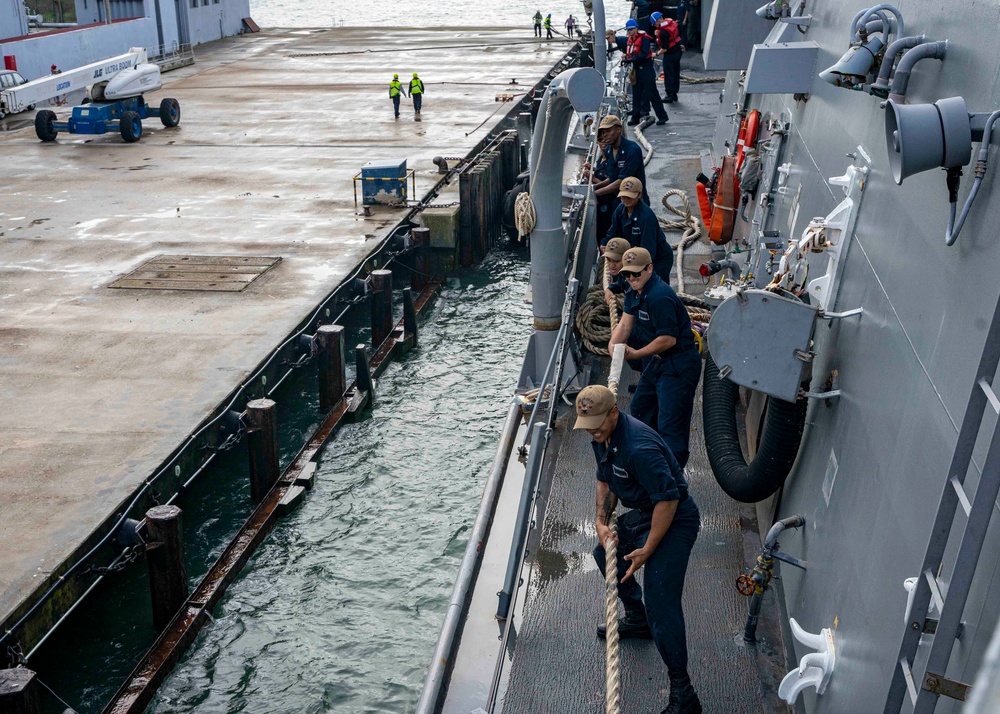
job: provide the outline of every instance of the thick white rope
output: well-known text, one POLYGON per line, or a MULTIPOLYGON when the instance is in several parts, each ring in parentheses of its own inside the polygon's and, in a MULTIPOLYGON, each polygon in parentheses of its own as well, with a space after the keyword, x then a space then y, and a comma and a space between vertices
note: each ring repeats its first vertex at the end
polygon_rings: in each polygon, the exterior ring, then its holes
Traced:
POLYGON ((669 220, 658 217, 660 225, 665 231, 682 231, 681 239, 674 247, 677 251, 677 261, 676 270, 677 276, 678 294, 686 294, 686 290, 683 266, 684 250, 689 246, 699 240, 704 233, 704 228, 700 215, 692 213, 689 199, 685 191, 678 189, 668 189, 662 198, 662 204, 668 212, 679 217, 679 220, 669 220), (672 196, 680 198, 681 203, 679 207, 669 201, 672 196))
POLYGON ((525 237, 529 236, 535 227, 537 219, 535 207, 530 195, 528 192, 520 192, 515 200, 514 209, 514 218, 515 226, 518 232, 518 237, 519 241, 525 237))
MULTIPOLYGON (((606 596, 606 691, 605 710, 606 714, 620 714, 621 696, 618 620, 617 560, 616 529, 616 515, 612 512, 608 517, 608 526, 613 535, 604 542, 605 554, 606 596)), ((614 349, 608 383, 608 387, 617 396, 620 378, 624 362, 625 344, 617 344, 614 349)))
MULTIPOLYGON (((617 552, 616 539, 610 536, 605 543, 606 599, 606 691, 605 710, 606 714, 620 714, 620 676, 618 617, 617 566, 617 552)), ((616 531, 616 517, 613 512, 608 518, 608 526, 614 535, 616 531)))
POLYGON ((641 123, 635 126, 633 130, 637 141, 645 151, 643 160, 644 166, 648 166, 649 163, 655 151, 651 144, 646 138, 641 129, 653 122, 650 121, 641 123))
MULTIPOLYGON (((618 311, 618 305, 617 300, 612 300, 609 305, 610 327, 612 334, 619 320, 618 311)), ((608 289, 612 281, 612 277, 610 271, 609 262, 604 259, 603 284, 604 291, 608 289)), ((611 390, 617 391, 616 387, 611 390)), ((619 373, 620 375, 620 366, 619 373)))

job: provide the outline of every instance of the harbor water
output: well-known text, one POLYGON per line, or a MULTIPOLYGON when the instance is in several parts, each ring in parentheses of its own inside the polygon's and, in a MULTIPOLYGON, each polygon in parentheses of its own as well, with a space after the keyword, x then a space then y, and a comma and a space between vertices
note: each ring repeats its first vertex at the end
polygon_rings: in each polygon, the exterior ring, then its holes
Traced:
MULTIPOLYGON (((277 526, 218 607, 215 618, 159 692, 153 712, 401 712, 413 710, 494 453, 530 328, 530 307, 523 302, 528 268, 521 255, 506 251, 491 256, 478 270, 450 277, 422 326, 419 349, 391 365, 379 380, 375 405, 367 419, 341 428, 323 454, 314 488, 300 508, 277 526)), ((309 403, 298 418, 307 420, 315 414, 309 403)))
MULTIPOLYGON (((382 26, 390 36, 394 27, 461 26, 492 27, 513 27, 524 26, 530 39, 532 35, 532 17, 536 11, 552 15, 554 30, 563 32, 565 19, 571 14, 585 27, 586 15, 580 0, 512 0, 508 2, 495 1, 470 4, 451 0, 429 3, 418 0, 398 0, 390 4, 372 4, 335 0, 324 2, 317 0, 250 0, 251 13, 261 27, 382 26)), ((606 6, 609 26, 623 25, 631 7, 631 3, 620 1, 606 6)))

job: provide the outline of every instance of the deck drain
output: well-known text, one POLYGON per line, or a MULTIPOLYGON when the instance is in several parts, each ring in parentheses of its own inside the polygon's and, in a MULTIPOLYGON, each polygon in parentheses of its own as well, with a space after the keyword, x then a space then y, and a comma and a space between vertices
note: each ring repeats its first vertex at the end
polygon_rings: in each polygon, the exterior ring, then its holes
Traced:
POLYGON ((281 257, 162 255, 153 258, 131 272, 110 284, 110 288, 135 289, 204 291, 238 292, 243 290, 261 275, 281 261, 281 257))

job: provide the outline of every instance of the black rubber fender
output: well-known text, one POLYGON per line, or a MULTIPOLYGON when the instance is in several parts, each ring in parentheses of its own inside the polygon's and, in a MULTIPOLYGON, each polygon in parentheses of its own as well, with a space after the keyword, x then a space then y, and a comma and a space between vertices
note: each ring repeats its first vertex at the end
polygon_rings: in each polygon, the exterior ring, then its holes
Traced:
POLYGON ((769 399, 759 445, 754 459, 748 464, 743 455, 738 432, 736 408, 739 397, 739 387, 727 379, 721 378, 711 355, 707 354, 703 380, 703 420, 706 448, 713 473, 722 490, 733 499, 745 503, 755 503, 770 497, 781 487, 795 463, 804 429, 808 399, 802 398, 793 403, 773 398, 769 399))

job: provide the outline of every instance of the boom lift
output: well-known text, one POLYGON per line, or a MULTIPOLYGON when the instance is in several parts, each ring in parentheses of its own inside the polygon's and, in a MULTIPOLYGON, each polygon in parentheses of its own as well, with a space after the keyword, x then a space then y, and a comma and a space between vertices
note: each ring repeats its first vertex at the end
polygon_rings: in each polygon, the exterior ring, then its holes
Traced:
POLYGON ((143 93, 156 90, 162 87, 159 67, 155 64, 137 63, 132 67, 121 71, 110 80, 92 85, 90 89, 91 103, 75 107, 68 121, 60 122, 52 110, 41 110, 35 116, 35 131, 39 139, 46 142, 54 141, 59 131, 80 134, 101 134, 117 130, 127 144, 140 140, 143 131, 141 119, 158 116, 165 127, 176 127, 180 120, 180 107, 175 98, 164 98, 158 107, 150 107, 143 98, 143 93))
POLYGON ((0 91, 0 119, 6 115, 28 110, 41 103, 76 90, 84 90, 90 85, 109 80, 122 71, 147 61, 145 48, 132 48, 127 53, 77 68, 37 79, 18 86, 0 91))

